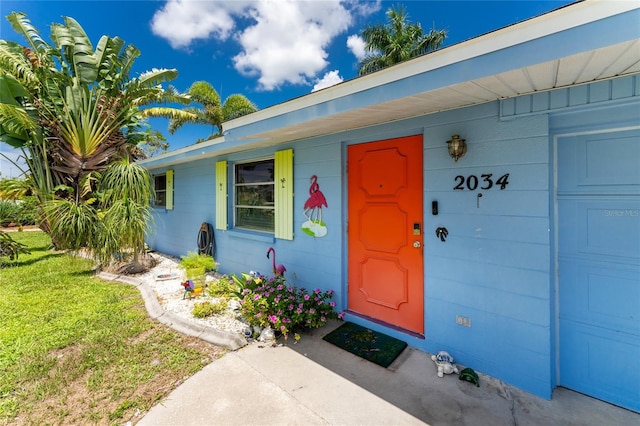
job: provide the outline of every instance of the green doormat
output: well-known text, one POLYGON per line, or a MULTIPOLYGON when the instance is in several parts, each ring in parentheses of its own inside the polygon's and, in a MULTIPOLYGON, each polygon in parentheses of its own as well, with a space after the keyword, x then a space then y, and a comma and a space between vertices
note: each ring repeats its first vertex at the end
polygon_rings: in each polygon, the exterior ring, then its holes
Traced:
POLYGON ((388 367, 403 350, 407 345, 407 343, 386 335, 349 322, 347 322, 322 338, 323 339, 347 351, 377 364, 383 367, 388 367))

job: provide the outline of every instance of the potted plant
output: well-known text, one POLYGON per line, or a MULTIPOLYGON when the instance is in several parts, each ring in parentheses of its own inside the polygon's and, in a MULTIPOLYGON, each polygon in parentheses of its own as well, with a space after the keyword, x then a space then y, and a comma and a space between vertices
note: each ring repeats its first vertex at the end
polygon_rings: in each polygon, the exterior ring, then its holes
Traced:
POLYGON ((190 252, 186 256, 182 256, 178 266, 185 271, 186 278, 184 279, 193 281, 194 285, 194 288, 203 288, 205 284, 206 273, 217 270, 217 264, 212 256, 204 254, 199 254, 195 252, 190 252))

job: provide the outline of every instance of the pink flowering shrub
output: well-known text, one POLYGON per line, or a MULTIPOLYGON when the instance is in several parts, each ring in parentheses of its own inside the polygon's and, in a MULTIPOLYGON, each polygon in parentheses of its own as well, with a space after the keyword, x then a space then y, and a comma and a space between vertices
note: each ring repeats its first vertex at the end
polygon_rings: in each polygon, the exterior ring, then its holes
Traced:
POLYGON ((267 277, 247 275, 243 274, 242 278, 234 277, 241 290, 238 294, 241 306, 240 312, 250 325, 265 327, 269 326, 276 331, 281 332, 286 339, 292 330, 302 328, 317 328, 323 326, 329 319, 342 318, 343 314, 337 314, 334 309, 336 305, 332 299, 334 292, 331 290, 322 292, 319 288, 308 293, 303 287, 299 289, 294 286, 288 285, 284 276, 267 277))

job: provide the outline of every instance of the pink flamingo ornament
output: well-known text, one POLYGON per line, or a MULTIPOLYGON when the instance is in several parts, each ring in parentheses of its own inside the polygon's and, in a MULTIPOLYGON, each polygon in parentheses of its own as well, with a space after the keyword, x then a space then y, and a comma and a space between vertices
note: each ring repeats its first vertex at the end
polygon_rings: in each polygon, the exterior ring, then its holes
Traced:
POLYGON ((327 201, 324 195, 320 190, 316 175, 312 175, 310 179, 311 183, 309 190, 310 195, 304 205, 304 214, 308 219, 302 227, 303 231, 315 237, 321 237, 326 235, 326 228, 322 220, 322 207, 328 207, 327 201))
POLYGON ((273 247, 269 247, 266 254, 268 259, 271 251, 273 253, 272 264, 273 272, 275 276, 282 276, 286 270, 285 266, 282 264, 276 264, 276 255, 275 250, 273 247))
POLYGON ((319 185, 317 182, 317 175, 312 175, 310 179, 311 183, 309 190, 310 196, 304 205, 304 209, 305 213, 310 210, 311 211, 308 217, 310 221, 315 219, 313 217, 314 211, 316 214, 315 221, 321 221, 322 217, 322 206, 328 207, 326 199, 323 193, 319 189, 319 185))

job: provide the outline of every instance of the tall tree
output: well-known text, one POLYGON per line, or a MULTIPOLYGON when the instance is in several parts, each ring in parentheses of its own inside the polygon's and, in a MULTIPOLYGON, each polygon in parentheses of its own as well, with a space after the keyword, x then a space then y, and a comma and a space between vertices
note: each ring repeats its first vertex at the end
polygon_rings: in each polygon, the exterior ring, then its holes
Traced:
MULTIPOLYGON (((47 43, 23 13, 15 12, 7 17, 14 30, 26 39, 27 46, 0 39, 0 141, 22 150, 36 194, 41 202, 43 215, 40 225, 52 235, 52 240, 70 248, 88 248, 95 251, 105 246, 96 233, 106 231, 100 222, 116 202, 100 202, 100 180, 103 172, 114 162, 131 158, 135 145, 142 140, 140 129, 146 124, 140 107, 165 102, 188 103, 188 97, 179 94, 171 87, 165 89, 160 85, 177 77, 177 70, 155 69, 130 79, 129 74, 140 51, 117 37, 101 37, 95 49, 78 21, 64 16, 64 24, 51 24, 51 44, 47 43), (95 233, 89 238, 84 231, 95 233)), ((140 245, 130 243, 132 239, 122 238, 119 243, 137 251, 140 245)), ((144 233, 134 226, 137 232, 144 233)))
POLYGON ((193 104, 199 104, 199 106, 190 106, 180 110, 169 108, 149 108, 143 112, 148 116, 158 116, 170 119, 169 130, 171 134, 186 124, 201 124, 213 126, 212 133, 208 139, 223 135, 223 122, 257 111, 257 107, 245 95, 237 94, 230 95, 222 104, 219 95, 213 86, 205 81, 199 81, 192 84, 187 93, 190 97, 193 104))
POLYGON ((359 64, 358 74, 361 76, 390 66, 427 53, 435 50, 441 46, 446 36, 446 31, 431 29, 428 33, 424 33, 420 23, 408 23, 409 16, 404 5, 397 5, 388 9, 386 13, 387 24, 367 25, 360 35, 365 42, 365 47, 368 54, 359 64))

